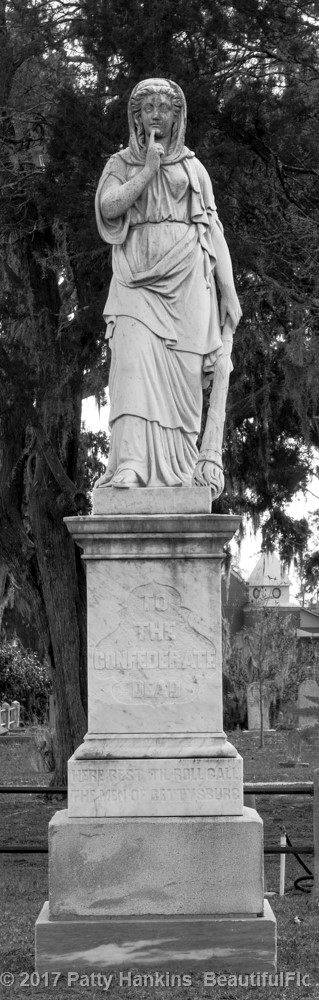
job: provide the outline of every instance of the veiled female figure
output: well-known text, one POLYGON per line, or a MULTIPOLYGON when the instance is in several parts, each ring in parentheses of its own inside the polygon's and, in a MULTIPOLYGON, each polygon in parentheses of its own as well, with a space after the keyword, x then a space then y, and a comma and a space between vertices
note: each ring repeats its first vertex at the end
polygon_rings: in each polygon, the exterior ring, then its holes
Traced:
POLYGON ((131 487, 190 486, 198 454, 196 443, 201 423, 203 374, 212 372, 216 358, 222 350, 221 329, 228 314, 234 329, 240 319, 241 311, 234 285, 230 257, 216 209, 211 182, 207 171, 184 144, 186 123, 186 101, 178 84, 164 79, 148 79, 138 84, 131 94, 128 109, 130 139, 128 147, 110 158, 101 176, 96 195, 97 225, 102 238, 113 245, 113 275, 105 308, 106 332, 112 351, 109 389, 111 404, 110 416, 111 436, 108 467, 95 486, 131 487), (215 279, 221 292, 221 312, 219 316, 215 279))

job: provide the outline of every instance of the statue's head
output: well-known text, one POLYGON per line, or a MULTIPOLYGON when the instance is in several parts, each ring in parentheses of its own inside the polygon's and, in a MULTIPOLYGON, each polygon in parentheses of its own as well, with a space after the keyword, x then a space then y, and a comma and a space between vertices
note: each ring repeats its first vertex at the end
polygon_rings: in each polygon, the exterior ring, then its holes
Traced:
POLYGON ((130 143, 137 147, 142 153, 146 148, 145 131, 142 119, 142 112, 148 101, 155 95, 160 96, 165 104, 170 106, 172 113, 172 124, 170 152, 174 153, 183 146, 185 138, 187 110, 184 94, 180 87, 172 81, 164 78, 151 78, 142 81, 136 85, 131 94, 128 106, 128 114, 130 134, 130 143))

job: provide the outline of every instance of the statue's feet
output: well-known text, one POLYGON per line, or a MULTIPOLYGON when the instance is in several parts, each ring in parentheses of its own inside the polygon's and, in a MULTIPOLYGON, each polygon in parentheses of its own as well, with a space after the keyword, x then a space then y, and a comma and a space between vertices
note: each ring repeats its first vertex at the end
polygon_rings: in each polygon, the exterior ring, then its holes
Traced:
POLYGON ((110 485, 117 488, 137 488, 142 485, 137 474, 134 470, 129 469, 125 469, 115 474, 115 475, 111 481, 110 485))
POLYGON ((110 485, 109 481, 108 474, 106 471, 102 476, 97 479, 94 484, 94 489, 101 487, 105 485, 108 486, 110 485))

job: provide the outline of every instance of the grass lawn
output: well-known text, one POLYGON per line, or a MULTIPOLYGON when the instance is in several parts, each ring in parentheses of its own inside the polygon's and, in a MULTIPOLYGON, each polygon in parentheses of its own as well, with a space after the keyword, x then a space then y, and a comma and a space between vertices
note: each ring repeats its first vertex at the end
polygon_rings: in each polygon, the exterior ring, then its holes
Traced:
MULTIPOLYGON (((1 919, 0 972, 11 972, 16 977, 13 985, 0 985, 0 996, 17 1000, 29 994, 45 1000, 85 997, 95 998, 107 995, 114 1000, 138 1000, 166 998, 171 995, 177 1000, 198 1000, 214 996, 228 1000, 253 994, 262 1000, 270 995, 293 1000, 301 999, 319 1000, 319 900, 294 888, 294 880, 304 873, 295 858, 289 855, 286 860, 286 896, 279 899, 279 856, 265 857, 265 871, 267 890, 277 892, 270 900, 278 925, 278 972, 283 974, 284 984, 286 972, 297 972, 308 977, 305 984, 289 983, 277 987, 251 985, 204 985, 204 973, 189 973, 192 985, 120 985, 119 970, 111 970, 113 978, 108 991, 102 985, 67 985, 66 977, 62 975, 54 988, 51 976, 47 986, 44 979, 30 978, 34 969, 34 925, 43 903, 48 897, 48 855, 5 854, 0 856, 1 872, 1 919)), ((34 795, 4 795, 1 800, 0 843, 38 844, 47 842, 47 828, 49 820, 57 808, 65 808, 65 801, 51 802, 34 795)), ((281 826, 285 826, 292 842, 312 843, 312 822, 313 800, 307 796, 285 797, 262 796, 257 799, 257 807, 264 821, 265 843, 279 844, 281 826)), ((301 774, 282 771, 275 776, 271 768, 265 771, 265 751, 256 750, 252 761, 245 766, 245 780, 312 780, 313 768, 308 751, 309 769, 301 774)), ((22 772, 16 752, 11 753, 6 747, 6 771, 0 771, 1 784, 36 782, 34 774, 28 773, 25 757, 22 772)), ((133 970, 134 975, 157 971, 138 968, 133 970)), ((303 859, 313 869, 313 858, 308 856, 303 859)))

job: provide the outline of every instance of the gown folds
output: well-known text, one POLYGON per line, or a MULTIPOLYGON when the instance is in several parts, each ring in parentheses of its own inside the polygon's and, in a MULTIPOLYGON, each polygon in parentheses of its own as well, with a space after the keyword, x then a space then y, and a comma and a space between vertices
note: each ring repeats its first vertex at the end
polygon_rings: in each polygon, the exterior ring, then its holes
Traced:
POLYGON ((112 352, 109 388, 111 405, 110 414, 111 437, 109 458, 104 485, 112 485, 113 475, 125 469, 132 469, 138 474, 141 484, 148 487, 190 485, 198 454, 196 445, 201 423, 203 374, 212 372, 217 355, 223 351, 214 273, 216 258, 213 239, 215 225, 220 226, 209 174, 191 151, 181 144, 162 157, 160 170, 148 183, 140 196, 123 217, 108 220, 103 213, 103 196, 114 184, 114 177, 123 184, 143 168, 146 156, 131 141, 129 147, 111 157, 102 174, 96 194, 96 216, 100 236, 112 246, 113 274, 104 311, 106 333, 112 352))

